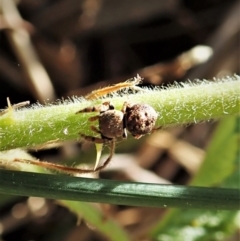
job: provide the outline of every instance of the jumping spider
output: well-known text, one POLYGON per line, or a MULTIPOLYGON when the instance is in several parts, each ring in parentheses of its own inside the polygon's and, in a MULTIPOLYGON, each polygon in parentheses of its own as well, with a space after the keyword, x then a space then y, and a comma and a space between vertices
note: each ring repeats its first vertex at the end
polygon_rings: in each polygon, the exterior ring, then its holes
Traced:
MULTIPOLYGON (((93 112, 98 112, 100 114, 89 118, 89 121, 94 121, 98 120, 99 125, 99 129, 94 126, 90 126, 92 130, 100 135, 100 137, 87 136, 80 133, 81 137, 86 140, 94 143, 110 145, 110 153, 106 161, 101 166, 97 166, 98 161, 96 161, 95 169, 82 169, 64 166, 57 164, 46 162, 41 162, 37 160, 32 160, 16 159, 13 161, 33 164, 55 170, 61 171, 67 173, 91 173, 99 171, 106 167, 111 160, 114 154, 116 140, 121 139, 127 139, 127 130, 136 139, 140 139, 143 135, 151 133, 160 128, 155 128, 155 124, 158 116, 157 112, 149 105, 145 104, 132 104, 125 101, 121 110, 116 110, 110 102, 105 102, 98 106, 87 107, 77 112, 75 114, 93 112)), ((117 91, 123 88, 137 88, 135 85, 139 84, 142 79, 138 74, 132 81, 128 81, 94 91, 87 95, 85 99, 92 99, 97 98, 112 92, 117 91)), ((16 108, 26 105, 26 103, 21 103, 16 105, 16 108)))
POLYGON ((101 138, 90 136, 88 136, 81 134, 81 137, 89 141, 96 143, 110 144, 110 148, 111 148, 109 156, 103 164, 92 171, 98 171, 102 169, 107 166, 111 159, 114 153, 115 147, 115 140, 124 138, 123 139, 127 138, 127 131, 132 134, 135 139, 140 139, 143 135, 151 133, 159 128, 155 128, 155 124, 157 119, 158 114, 150 105, 144 104, 131 104, 127 102, 124 102, 121 111, 115 109, 113 105, 109 102, 103 102, 101 106, 96 106, 88 107, 77 112, 76 114, 80 113, 93 112, 99 112, 99 115, 94 116, 89 118, 89 121, 94 121, 98 120, 99 124, 99 130, 95 126, 91 126, 92 130, 97 133, 100 134, 101 138))
POLYGON ((60 171, 71 174, 76 173, 76 174, 83 173, 90 173, 97 172, 105 168, 111 160, 114 154, 115 148, 115 143, 117 139, 123 139, 127 138, 127 131, 136 139, 140 139, 143 135, 151 133, 160 128, 155 128, 155 124, 157 119, 158 114, 150 105, 144 104, 131 104, 125 101, 121 110, 116 110, 113 105, 109 102, 105 102, 98 106, 87 107, 75 113, 77 114, 82 113, 97 112, 100 114, 89 118, 89 121, 94 121, 98 120, 99 125, 99 129, 94 126, 90 126, 92 130, 100 135, 100 137, 96 137, 80 134, 82 138, 93 143, 106 144, 110 145, 110 153, 107 159, 102 165, 97 167, 93 169, 83 169, 65 166, 57 164, 35 160, 14 159, 14 162, 28 163, 51 169, 60 171))

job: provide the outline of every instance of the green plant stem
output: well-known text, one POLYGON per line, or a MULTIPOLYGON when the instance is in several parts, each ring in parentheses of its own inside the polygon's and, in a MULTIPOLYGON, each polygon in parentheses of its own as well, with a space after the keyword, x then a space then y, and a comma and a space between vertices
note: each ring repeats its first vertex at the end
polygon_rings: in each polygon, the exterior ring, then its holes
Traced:
POLYGON ((159 116, 157 122, 157 126, 166 126, 176 124, 196 123, 196 122, 219 118, 229 115, 239 114, 240 110, 239 106, 240 100, 240 77, 236 76, 224 80, 213 82, 204 81, 193 84, 185 84, 181 86, 170 87, 166 89, 162 89, 146 90, 141 93, 125 94, 123 96, 115 95, 110 98, 102 100, 100 99, 92 102, 81 99, 74 99, 70 101, 58 103, 57 105, 35 106, 17 111, 10 111, 4 114, 0 115, 0 151, 23 147, 27 148, 61 141, 79 139, 79 133, 97 136, 91 131, 90 127, 93 123, 88 122, 88 118, 97 113, 78 114, 74 114, 79 110, 88 106, 99 104, 104 101, 109 100, 120 110, 125 100, 131 103, 146 103, 152 106, 158 112, 159 116))
POLYGON ((239 209, 240 205, 240 191, 237 189, 211 188, 199 187, 190 187, 170 185, 162 185, 142 183, 124 182, 109 180, 72 177, 64 175, 55 175, 35 173, 14 171, 4 170, 0 170, 0 192, 14 195, 33 196, 43 197, 47 198, 91 202, 106 203, 122 205, 156 207, 169 207, 190 208, 213 209, 239 209))

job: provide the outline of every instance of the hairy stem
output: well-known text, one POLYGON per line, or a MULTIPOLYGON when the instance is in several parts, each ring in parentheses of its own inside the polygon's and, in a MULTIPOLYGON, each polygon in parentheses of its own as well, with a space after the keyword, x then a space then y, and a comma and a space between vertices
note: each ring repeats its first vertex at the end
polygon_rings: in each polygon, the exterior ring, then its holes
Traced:
MULTIPOLYGON (((235 76, 213 82, 204 81, 177 85, 164 89, 146 89, 143 92, 131 94, 114 95, 110 98, 104 100, 109 100, 114 104, 117 109, 121 109, 124 101, 128 101, 132 103, 146 103, 152 106, 159 114, 157 122, 157 126, 166 126, 176 124, 196 123, 200 121, 204 121, 223 117, 227 115, 234 115, 240 113, 240 76, 235 76)), ((97 135, 91 131, 90 126, 94 123, 89 123, 88 118, 97 114, 95 113, 74 114, 79 110, 91 105, 100 104, 103 100, 88 101, 81 98, 73 98, 73 99, 46 106, 34 105, 29 108, 25 108, 20 110, 6 111, 0 117, 0 151, 12 149, 20 147, 31 147, 68 140, 79 139, 79 133, 86 135, 97 135)))

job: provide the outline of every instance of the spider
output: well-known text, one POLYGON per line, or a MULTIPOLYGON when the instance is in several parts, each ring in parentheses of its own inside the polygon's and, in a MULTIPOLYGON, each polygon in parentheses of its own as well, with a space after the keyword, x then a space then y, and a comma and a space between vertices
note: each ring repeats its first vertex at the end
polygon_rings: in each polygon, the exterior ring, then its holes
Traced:
MULTIPOLYGON (((115 144, 117 139, 127 139, 127 130, 136 139, 140 139, 143 135, 151 133, 160 128, 155 128, 156 119, 158 115, 154 109, 149 105, 145 104, 131 104, 125 101, 121 110, 116 110, 110 102, 105 102, 98 106, 87 107, 77 112, 75 114, 93 112, 98 112, 100 114, 89 118, 89 121, 94 121, 98 120, 99 124, 99 129, 94 126, 90 126, 92 130, 100 135, 100 137, 87 136, 80 133, 81 137, 86 140, 95 143, 97 148, 101 148, 104 143, 110 145, 110 153, 107 159, 101 166, 98 166, 101 151, 97 151, 97 160, 94 169, 83 169, 64 166, 57 164, 35 160, 14 159, 14 162, 28 163, 44 167, 50 169, 61 171, 67 173, 90 173, 97 172, 106 167, 113 157, 115 149, 115 144)), ((139 88, 135 86, 141 82, 142 78, 138 75, 132 79, 134 80, 120 83, 113 86, 106 87, 92 92, 85 97, 87 99, 94 99, 108 94, 114 91, 117 91, 123 88, 139 88)), ((26 105, 24 102, 16 105, 16 108, 26 105)))
POLYGON ((121 89, 128 88, 130 88, 143 91, 144 90, 136 86, 137 85, 143 80, 137 73, 137 76, 132 79, 127 80, 127 81, 116 84, 112 86, 105 87, 97 90, 95 90, 85 96, 85 99, 89 100, 98 99, 98 98, 113 92, 117 91, 121 89))
POLYGON ((155 128, 155 124, 158 116, 157 112, 151 106, 147 104, 131 104, 125 101, 121 110, 116 110, 113 105, 109 102, 103 102, 100 106, 96 106, 88 107, 76 112, 76 114, 80 113, 93 112, 99 112, 99 115, 94 116, 89 118, 89 121, 94 121, 98 120, 99 124, 99 129, 92 125, 91 128, 94 132, 99 133, 101 137, 97 137, 89 136, 81 134, 82 139, 96 143, 110 144, 110 152, 109 156, 105 162, 100 166, 93 169, 93 172, 98 171, 106 167, 111 160, 113 156, 115 149, 115 143, 117 139, 127 139, 127 131, 136 139, 140 139, 143 135, 151 133, 160 128, 155 128))
POLYGON ((125 101, 121 109, 122 110, 116 110, 114 106, 109 102, 105 102, 98 106, 93 106, 85 108, 76 112, 76 114, 83 113, 95 112, 99 112, 99 114, 95 116, 90 117, 88 120, 92 122, 98 120, 99 127, 91 126, 92 130, 100 135, 100 137, 88 136, 80 133, 81 137, 86 140, 95 143, 102 144, 106 144, 110 145, 110 153, 108 157, 105 161, 101 166, 97 166, 93 169, 83 169, 65 166, 57 164, 46 162, 41 162, 37 160, 31 160, 15 159, 14 162, 20 162, 33 164, 47 168, 60 171, 71 174, 76 173, 92 173, 97 172, 105 168, 109 163, 114 155, 115 147, 116 140, 121 139, 127 139, 127 131, 136 139, 140 139, 143 135, 151 133, 160 128, 155 128, 155 125, 158 115, 154 108, 147 104, 132 104, 125 101))

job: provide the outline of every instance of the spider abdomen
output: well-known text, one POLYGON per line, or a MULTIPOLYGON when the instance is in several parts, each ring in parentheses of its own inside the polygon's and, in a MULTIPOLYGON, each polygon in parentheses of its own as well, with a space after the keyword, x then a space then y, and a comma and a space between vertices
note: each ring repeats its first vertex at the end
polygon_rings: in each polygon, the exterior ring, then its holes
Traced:
POLYGON ((141 136, 146 134, 151 133, 154 128, 158 115, 156 111, 149 105, 145 104, 135 104, 127 107, 125 115, 125 121, 127 130, 135 137, 141 136))

